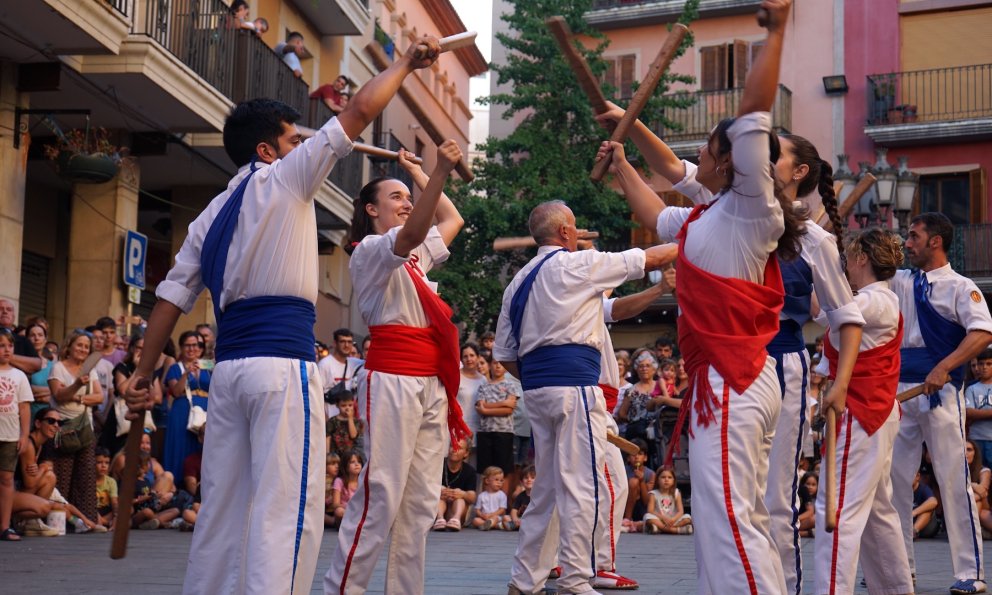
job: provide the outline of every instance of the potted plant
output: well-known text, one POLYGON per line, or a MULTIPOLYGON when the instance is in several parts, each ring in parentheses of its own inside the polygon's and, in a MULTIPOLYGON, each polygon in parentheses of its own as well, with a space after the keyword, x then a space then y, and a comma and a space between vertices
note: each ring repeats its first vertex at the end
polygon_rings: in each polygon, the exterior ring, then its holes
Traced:
POLYGON ((45 156, 55 162, 59 174, 70 182, 81 183, 102 183, 113 179, 117 174, 126 150, 119 148, 110 141, 108 130, 100 128, 94 131, 74 129, 66 133, 56 130, 56 143, 44 146, 45 156))
MULTIPOLYGON (((893 77, 883 75, 873 79, 874 99, 874 120, 884 122, 888 121, 890 110, 893 110, 895 106, 895 82, 893 77)), ((899 115, 901 122, 901 111, 899 115)))

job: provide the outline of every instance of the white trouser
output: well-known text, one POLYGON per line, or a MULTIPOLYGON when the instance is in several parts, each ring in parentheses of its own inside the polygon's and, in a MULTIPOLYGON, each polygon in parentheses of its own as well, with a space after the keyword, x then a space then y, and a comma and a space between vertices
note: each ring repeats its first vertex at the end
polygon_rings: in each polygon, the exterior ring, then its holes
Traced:
MULTIPOLYGON (((621 533, 623 514, 629 491, 622 452, 614 445, 608 443, 605 447, 605 459, 600 483, 601 489, 605 489, 608 506, 602 506, 595 544, 597 560, 596 570, 604 570, 612 572, 616 570, 615 563, 616 549, 621 533)), ((616 423, 612 415, 606 414, 608 432, 619 434, 616 423)))
POLYGON ((511 574, 511 582, 524 593, 534 593, 542 588, 553 566, 559 543, 546 537, 554 528, 555 510, 558 514, 561 539, 559 557, 563 573, 557 582, 559 593, 592 593, 589 581, 595 574, 596 554, 594 550, 602 507, 609 507, 609 494, 602 489, 603 482, 600 477, 605 460, 607 424, 604 399, 599 387, 581 387, 550 387, 525 391, 524 396, 534 438, 536 477, 530 504, 525 512, 511 574))
MULTIPOLYGON (((891 472, 895 506, 900 516, 905 544, 911 568, 915 574, 915 563, 912 537, 913 481, 921 462, 922 442, 926 442, 940 490, 955 579, 984 579, 980 527, 965 455, 963 416, 960 393, 949 383, 940 390, 941 405, 930 410, 928 395, 921 395, 903 403, 900 429, 894 447, 899 456, 894 459, 891 472)), ((901 392, 913 387, 914 383, 899 383, 897 391, 901 392)))
POLYGON ((365 443, 369 458, 359 478, 359 487, 349 502, 339 530, 337 547, 324 580, 324 594, 357 595, 365 592, 388 534, 390 538, 386 571, 385 594, 415 595, 424 593, 425 552, 427 535, 434 521, 440 492, 445 440, 447 432, 447 400, 443 387, 436 377, 414 377, 367 371, 358 382, 359 405, 366 423, 365 443))
POLYGON ((210 390, 208 420, 202 462, 202 505, 192 543, 183 591, 186 595, 269 594, 309 594, 323 533, 325 454, 323 391, 316 363, 282 358, 264 357, 219 362, 214 369, 210 390))
POLYGON ((837 526, 831 534, 825 531, 826 474, 823 468, 816 503, 815 575, 817 595, 852 594, 857 584, 857 567, 860 556, 866 582, 870 593, 892 595, 910 593, 914 590, 905 548, 902 542, 900 521, 892 502, 890 471, 893 458, 893 445, 899 430, 899 406, 894 402, 887 421, 870 437, 848 411, 839 419, 835 467, 837 482, 836 504, 837 510, 837 526))
POLYGON ((786 583, 786 593, 800 595, 802 582, 802 561, 799 546, 799 526, 798 467, 802 454, 803 441, 807 433, 810 403, 808 397, 809 361, 807 351, 787 353, 776 359, 776 371, 779 383, 783 390, 782 407, 771 448, 765 504, 770 518, 770 533, 781 561, 786 583))
POLYGON ((719 403, 714 408, 714 419, 705 427, 699 424, 699 417, 693 410, 689 460, 692 485, 692 513, 698 574, 698 592, 705 595, 724 593, 729 589, 754 595, 785 593, 785 585, 781 561, 770 538, 768 514, 764 502, 764 489, 767 478, 771 445, 781 406, 781 393, 775 371, 775 361, 770 356, 757 379, 741 395, 728 387, 725 393, 723 380, 713 368, 709 369, 708 378, 719 403))

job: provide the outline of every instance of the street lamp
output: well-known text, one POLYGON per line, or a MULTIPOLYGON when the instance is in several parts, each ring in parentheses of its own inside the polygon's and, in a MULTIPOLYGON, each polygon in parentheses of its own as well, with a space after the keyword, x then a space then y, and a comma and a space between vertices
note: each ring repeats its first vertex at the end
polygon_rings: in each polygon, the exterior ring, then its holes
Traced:
POLYGON ((894 198, 897 179, 897 172, 887 160, 888 147, 876 147, 876 162, 871 171, 877 179, 876 186, 877 195, 876 204, 879 210, 879 217, 888 228, 890 221, 890 212, 894 198))
POLYGON ((850 169, 848 165, 849 157, 846 153, 837 155, 838 161, 838 166, 833 177, 834 181, 842 183, 837 198, 838 205, 843 204, 856 186, 857 180, 856 175, 850 169))
POLYGON ((898 156, 898 165, 895 202, 894 211, 898 220, 900 234, 904 236, 908 228, 908 223, 915 199, 919 183, 919 176, 908 169, 908 156, 898 156))
MULTIPOLYGON (((872 215, 875 210, 876 190, 877 183, 871 187, 859 200, 854 209, 854 215, 860 227, 863 228, 867 227, 872 215)), ((858 175, 859 180, 872 170, 871 165, 868 161, 859 162, 860 171, 858 175)))

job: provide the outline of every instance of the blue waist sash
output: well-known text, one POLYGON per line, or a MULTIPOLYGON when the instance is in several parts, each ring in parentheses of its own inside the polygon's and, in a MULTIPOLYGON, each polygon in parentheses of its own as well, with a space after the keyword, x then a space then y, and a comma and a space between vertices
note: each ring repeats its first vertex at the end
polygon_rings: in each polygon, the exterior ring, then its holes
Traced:
POLYGON ((528 390, 558 386, 594 386, 598 384, 601 370, 601 353, 589 345, 567 344, 565 345, 552 345, 540 347, 524 355, 518 364, 523 389, 528 390))
POLYGON ((250 357, 278 357, 315 362, 314 335, 313 329, 316 318, 315 305, 304 298, 281 296, 259 296, 235 301, 227 305, 218 321, 218 329, 215 356, 217 362, 250 357))
POLYGON ((776 358, 787 353, 797 353, 806 349, 806 347, 801 325, 794 320, 790 319, 780 320, 780 326, 779 331, 767 347, 768 354, 776 358))
POLYGON ((810 320, 811 300, 813 288, 813 280, 811 267, 800 255, 789 261, 779 259, 785 295, 782 313, 787 319, 797 322, 800 326, 810 320))

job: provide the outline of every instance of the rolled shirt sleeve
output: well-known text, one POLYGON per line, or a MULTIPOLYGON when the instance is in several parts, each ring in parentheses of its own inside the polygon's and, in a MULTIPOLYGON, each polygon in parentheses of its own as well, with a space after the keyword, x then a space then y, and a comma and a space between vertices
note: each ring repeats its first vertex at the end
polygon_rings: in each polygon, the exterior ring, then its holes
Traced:
POLYGON ((697 164, 684 160, 682 162, 686 172, 684 178, 680 181, 673 185, 673 189, 691 200, 695 204, 709 204, 713 199, 714 195, 696 179, 696 175, 698 168, 697 164))
POLYGON ((741 204, 736 205, 735 215, 740 218, 764 218, 780 207, 774 191, 774 181, 771 175, 769 136, 771 129, 771 115, 767 112, 753 112, 737 118, 728 130, 728 136, 733 147, 732 154, 734 177, 732 188, 741 204))

